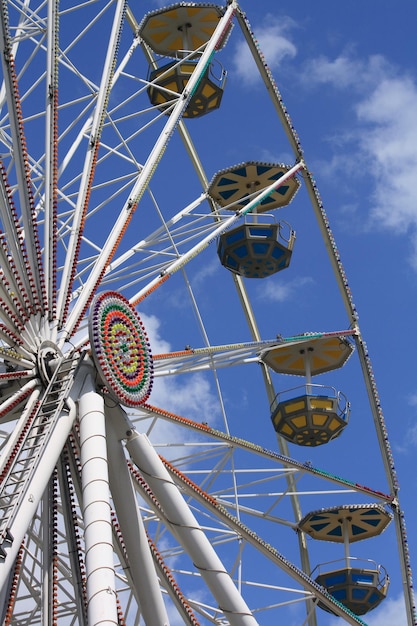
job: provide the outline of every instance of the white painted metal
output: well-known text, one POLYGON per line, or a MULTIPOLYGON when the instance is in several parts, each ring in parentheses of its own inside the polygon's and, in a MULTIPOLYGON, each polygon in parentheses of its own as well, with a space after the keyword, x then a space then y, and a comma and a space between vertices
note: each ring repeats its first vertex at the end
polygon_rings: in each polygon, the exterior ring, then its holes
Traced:
POLYGON ((224 30, 236 9, 236 2, 231 2, 228 7, 215 30, 212 37, 203 52, 187 85, 187 93, 185 98, 179 98, 172 110, 164 127, 153 147, 146 162, 143 166, 128 199, 122 209, 97 260, 85 286, 69 316, 66 325, 67 332, 71 333, 79 320, 96 286, 101 274, 105 271, 106 266, 111 262, 117 242, 130 220, 132 215, 150 180, 154 171, 164 152, 175 128, 187 106, 189 100, 217 46, 224 34, 224 30))
POLYGON ((36 514, 37 508, 44 492, 47 486, 51 475, 74 422, 76 415, 76 408, 69 398, 67 403, 70 404, 70 410, 62 412, 54 428, 48 443, 47 453, 42 458, 39 463, 36 474, 25 486, 24 495, 20 502, 19 513, 14 521, 12 529, 13 542, 7 548, 5 558, 0 569, 0 588, 2 588, 12 567, 30 523, 36 514))
MULTIPOLYGON (((55 237, 57 204, 57 193, 56 184, 58 173, 57 145, 58 137, 58 113, 57 109, 58 101, 57 95, 58 83, 58 69, 57 56, 58 34, 57 30, 58 20, 58 2, 48 2, 48 20, 47 73, 46 116, 45 159, 45 192, 44 201, 45 223, 45 281, 49 306, 53 308, 56 302, 56 244, 55 237)), ((52 311, 49 311, 49 318, 53 319, 52 311)))
POLYGON ((178 489, 146 436, 131 430, 127 439, 126 446, 139 470, 154 492, 167 516, 171 531, 186 548, 195 566, 218 602, 220 607, 233 626, 255 626, 257 622, 243 599, 188 506, 186 504, 178 489))
POLYGON ((36 381, 33 381, 28 387, 33 390, 25 406, 21 413, 13 431, 7 440, 2 450, 2 454, 0 458, 0 470, 3 471, 6 463, 11 454, 13 449, 21 435, 31 411, 33 410, 36 403, 39 399, 40 393, 40 389, 35 389, 36 385, 36 381))
POLYGON ((107 423, 107 444, 109 460, 109 476, 112 498, 122 532, 128 555, 130 579, 139 600, 141 612, 147 626, 164 626, 169 623, 167 614, 144 526, 137 504, 134 491, 121 442, 117 435, 114 425, 115 411, 107 411, 110 417, 107 423))
POLYGON ((85 556, 87 580, 88 618, 90 626, 118 624, 112 534, 110 498, 106 440, 106 435, 103 398, 96 393, 92 377, 87 377, 79 401, 80 442, 81 452, 81 468, 85 547, 85 556))
POLYGON ((76 261, 77 248, 80 244, 80 235, 81 225, 86 213, 89 191, 89 184, 94 172, 102 129, 105 119, 105 110, 109 96, 120 34, 123 24, 123 19, 127 0, 119 0, 115 11, 112 29, 108 44, 108 48, 99 90, 97 96, 97 103, 94 110, 94 117, 90 131, 89 148, 85 159, 79 193, 77 197, 77 205, 71 230, 71 236, 63 272, 62 283, 57 306, 59 320, 63 323, 63 316, 71 294, 72 284, 72 274, 76 261))
MULTIPOLYGON (((10 130, 14 143, 15 172, 18 184, 18 192, 20 203, 23 226, 27 242, 26 249, 26 260, 24 261, 21 247, 16 246, 18 253, 16 261, 22 266, 22 276, 26 282, 28 293, 36 310, 41 310, 45 304, 42 266, 38 272, 40 263, 41 264, 37 224, 34 220, 34 203, 29 176, 30 172, 27 152, 23 133, 21 105, 19 95, 13 55, 13 47, 10 40, 10 33, 7 27, 6 5, 0 5, 0 46, 3 75, 3 79, 6 85, 6 99, 10 118, 10 130)), ((18 225, 14 224, 10 233, 10 242, 21 239, 21 234, 17 232, 18 225)))
POLYGON ((44 493, 41 503, 41 511, 43 551, 43 559, 42 568, 43 572, 42 585, 42 614, 43 626, 49 626, 53 621, 53 611, 54 607, 53 598, 53 590, 52 551, 53 547, 52 534, 53 529, 52 522, 53 510, 51 498, 51 479, 44 493))
MULTIPOLYGON (((163 276, 170 276, 186 265, 191 259, 201 252, 221 234, 229 228, 242 217, 254 210, 259 203, 265 198, 291 178, 304 167, 303 162, 299 162, 291 168, 280 178, 264 189, 243 208, 239 210, 221 223, 215 230, 205 237, 187 252, 182 255, 163 271, 163 276)), ((146 291, 151 289, 161 281, 159 277, 148 283, 146 289, 140 291, 130 298, 130 302, 134 304, 138 302, 146 291)))

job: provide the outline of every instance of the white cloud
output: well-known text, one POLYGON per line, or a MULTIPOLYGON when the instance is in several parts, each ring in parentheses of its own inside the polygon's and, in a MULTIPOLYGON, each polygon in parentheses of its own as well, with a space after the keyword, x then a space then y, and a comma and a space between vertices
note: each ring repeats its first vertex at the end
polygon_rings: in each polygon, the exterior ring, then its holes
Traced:
POLYGON ((361 137, 359 142, 363 154, 368 158, 369 170, 374 180, 371 214, 372 220, 380 225, 403 233, 411 226, 417 226, 417 200, 415 184, 417 173, 417 85, 407 77, 398 77, 394 79, 386 78, 356 107, 357 118, 365 128, 365 132, 361 137))
MULTIPOLYGON (((288 37, 288 33, 294 26, 294 22, 288 18, 283 18, 279 19, 274 16, 267 15, 262 26, 257 27, 257 38, 270 68, 273 69, 279 66, 283 60, 295 58, 297 51, 296 47, 288 37)), ((259 73, 255 71, 255 66, 254 61, 246 42, 240 41, 236 47, 233 59, 234 69, 240 79, 246 83, 251 84, 259 79, 259 73)))
POLYGON ((207 279, 215 276, 218 272, 220 268, 218 258, 215 254, 211 261, 205 263, 193 277, 192 282, 194 288, 199 288, 206 285, 207 279))
MULTIPOLYGON (((401 442, 395 441, 394 446, 395 450, 400 453, 407 453, 412 452, 415 448, 417 444, 417 427, 415 410, 410 412, 407 427, 403 438, 401 442)), ((411 394, 408 398, 408 405, 411 407, 417 407, 417 394, 411 394)))
POLYGON ((304 75, 304 79, 307 83, 312 82, 316 84, 330 84, 338 88, 345 88, 351 86, 354 81, 354 78, 357 71, 356 63, 351 59, 346 56, 340 56, 334 60, 330 60, 322 56, 311 61, 304 75))
POLYGON ((193 419, 199 422, 205 422, 210 421, 210 425, 214 426, 213 421, 218 415, 218 406, 207 379, 201 375, 197 374, 186 374, 178 377, 172 378, 165 377, 156 379, 151 398, 152 403, 188 418, 193 419))
MULTIPOLYGON (((211 390, 210 384, 207 378, 199 374, 184 374, 172 378, 168 376, 156 379, 152 393, 152 402, 171 411, 180 413, 187 417, 202 420, 210 415, 216 415, 216 400, 211 390)), ((154 315, 141 314, 141 318, 144 325, 151 345, 152 354, 165 354, 171 352, 171 347, 168 341, 162 338, 160 332, 160 320, 154 315)))
POLYGON ((299 293, 300 288, 313 283, 313 279, 309 277, 305 277, 301 278, 297 278, 291 281, 282 282, 282 280, 270 281, 264 282, 266 283, 259 288, 259 297, 266 300, 276 302, 284 302, 289 300, 299 293))
POLYGON ((308 86, 328 84, 338 89, 352 88, 358 92, 368 89, 370 85, 376 85, 386 74, 389 70, 389 65, 382 55, 374 55, 369 57, 366 61, 356 58, 351 50, 347 50, 332 61, 323 55, 311 60, 307 64, 302 76, 303 83, 308 86))
POLYGON ((411 394, 409 398, 408 402, 410 405, 411 406, 417 406, 417 394, 411 394))
POLYGON ((169 343, 161 337, 160 332, 160 320, 154 315, 147 315, 144 313, 139 311, 139 315, 144 326, 151 346, 151 350, 152 354, 160 354, 170 352, 171 348, 169 343))
MULTIPOLYGON (((155 380, 151 398, 153 403, 198 421, 207 421, 207 417, 216 415, 216 400, 212 392, 208 379, 202 375, 196 374, 185 374, 175 377, 162 377, 155 380)), ((139 314, 146 329, 151 346, 152 354, 164 354, 171 352, 171 345, 160 336, 160 320, 154 315, 139 314)))
POLYGON ((409 445, 415 446, 417 443, 417 425, 415 425, 407 430, 406 441, 407 446, 411 446, 409 445))
POLYGON ((368 210, 368 227, 386 229, 399 234, 409 233, 414 252, 410 262, 417 268, 417 200, 415 184, 417 173, 417 84, 411 77, 404 74, 379 55, 360 61, 349 51, 332 60, 322 56, 310 62, 303 76, 303 83, 309 87, 327 85, 339 91, 348 91, 353 115, 351 127, 347 131, 345 126, 337 136, 330 137, 336 155, 326 165, 324 175, 328 176, 332 173, 337 181, 349 180, 349 176, 361 176, 363 184, 365 176, 368 192, 360 198, 368 210))
MULTIPOLYGON (((218 399, 212 389, 209 378, 201 374, 185 374, 176 376, 155 377, 153 388, 149 400, 150 404, 167 410, 175 414, 200 422, 207 422, 214 428, 220 415, 220 411, 218 399)), ((188 431, 166 421, 158 420, 157 425, 153 426, 150 437, 153 442, 165 442, 171 445, 176 443, 181 444, 185 441, 192 442, 194 435, 193 431, 188 431)), ((153 315, 148 315, 138 312, 145 327, 151 346, 152 355, 169 353, 171 349, 169 342, 162 338, 159 319, 153 315)), ((146 432, 152 423, 152 418, 138 418, 131 412, 130 417, 141 432, 146 432)))

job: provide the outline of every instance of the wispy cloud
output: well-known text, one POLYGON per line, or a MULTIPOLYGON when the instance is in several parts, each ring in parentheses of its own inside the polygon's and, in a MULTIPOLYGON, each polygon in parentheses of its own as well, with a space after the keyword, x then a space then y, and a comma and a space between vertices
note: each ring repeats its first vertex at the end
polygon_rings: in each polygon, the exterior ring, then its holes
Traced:
POLYGON ((368 225, 374 229, 388 229, 399 234, 410 233, 414 248, 414 255, 411 260, 417 270, 417 200, 415 184, 417 171, 417 85, 414 79, 396 68, 379 54, 365 59, 359 59, 349 50, 333 60, 323 56, 310 61, 304 74, 303 83, 310 88, 327 85, 338 91, 348 92, 351 100, 352 123, 348 131, 340 127, 340 134, 331 138, 336 153, 327 168, 327 175, 330 169, 338 182, 348 171, 357 176, 367 176, 369 193, 363 198, 368 208, 368 225))
POLYGON ((369 88, 370 84, 374 86, 380 82, 386 75, 390 68, 389 64, 383 56, 379 55, 372 55, 366 60, 357 58, 353 49, 348 48, 336 58, 330 59, 323 55, 310 60, 306 64, 302 77, 303 82, 307 85, 314 86, 327 84, 338 89, 344 89, 348 88, 360 93, 369 88))
POLYGON ((258 296, 259 298, 273 302, 284 302, 296 297, 299 292, 300 288, 313 283, 313 279, 309 277, 300 277, 289 281, 283 282, 281 278, 277 280, 264 281, 266 282, 258 288, 258 296))
POLYGON ((394 229, 401 233, 406 231, 409 227, 417 225, 417 200, 415 183, 417 175, 417 86, 409 77, 398 77, 394 79, 388 78, 381 81, 373 91, 357 105, 356 110, 359 122, 367 129, 360 141, 362 152, 369 160, 369 169, 374 178, 375 184, 372 199, 371 217, 375 223, 379 222, 383 226, 394 229))
MULTIPOLYGON (((278 18, 272 15, 265 16, 263 24, 257 26, 257 35, 260 46, 271 69, 276 69, 284 60, 295 58, 297 51, 295 44, 291 41, 290 36, 291 31, 295 26, 295 22, 289 18, 278 18)), ((236 46, 233 58, 233 67, 234 71, 243 82, 249 85, 259 80, 259 74, 255 71, 255 65, 251 54, 248 47, 245 42, 241 41, 236 46)))
POLYGON ((218 258, 215 254, 211 261, 206 262, 193 277, 192 282, 194 288, 200 288, 206 284, 206 280, 213 277, 218 273, 220 268, 219 265, 218 258))
POLYGON ((402 440, 396 440, 393 445, 396 452, 404 454, 413 453, 417 445, 417 418, 415 407, 417 407, 417 394, 411 394, 408 398, 408 405, 413 409, 407 412, 408 420, 402 440))
POLYGON ((211 390, 210 385, 207 379, 201 375, 195 374, 180 376, 176 378, 162 378, 156 379, 152 394, 151 401, 159 406, 166 407, 171 411, 200 422, 210 422, 210 426, 214 426, 214 422, 218 414, 217 404, 211 390))
POLYGON ((148 315, 142 312, 138 312, 143 323, 147 333, 151 346, 151 350, 153 354, 158 354, 170 352, 170 345, 167 341, 162 338, 160 330, 160 320, 154 315, 148 315))
MULTIPOLYGON (((209 415, 212 419, 217 415, 216 407, 217 403, 207 378, 198 374, 185 374, 174 377, 164 377, 156 379, 152 393, 152 402, 163 407, 170 407, 170 410, 200 421, 206 421, 209 415)), ((160 323, 159 319, 153 315, 140 315, 147 331, 153 354, 170 353, 171 345, 161 336, 160 323)))

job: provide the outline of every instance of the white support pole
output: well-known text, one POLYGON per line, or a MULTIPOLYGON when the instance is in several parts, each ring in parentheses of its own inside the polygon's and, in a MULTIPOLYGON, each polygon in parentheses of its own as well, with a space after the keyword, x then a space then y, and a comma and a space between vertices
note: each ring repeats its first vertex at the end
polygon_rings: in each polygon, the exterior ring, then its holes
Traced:
POLYGON ((135 590, 137 594, 143 619, 146 626, 168 626, 169 622, 148 541, 142 519, 138 509, 134 490, 122 445, 116 434, 110 418, 107 424, 107 444, 109 463, 109 476, 113 500, 129 559, 129 570, 135 590))
POLYGON ((90 626, 117 626, 118 620, 115 587, 115 580, 109 485, 103 398, 95 392, 92 377, 88 375, 79 403, 82 492, 85 541, 85 560, 87 580, 88 622, 90 626))
POLYGON ((52 565, 51 516, 51 479, 42 497, 42 504, 41 519, 43 536, 42 537, 42 547, 43 559, 42 566, 43 570, 42 575, 42 626, 47 626, 53 623, 52 617, 54 604, 51 591, 52 591, 53 576, 52 565))
POLYGON ((73 283, 71 275, 77 261, 77 249, 80 244, 82 233, 82 221, 87 209, 86 204, 90 189, 91 180, 94 174, 98 149, 105 117, 105 112, 110 93, 120 34, 122 30, 126 4, 125 0, 117 0, 111 33, 108 42, 107 52, 99 89, 97 93, 96 103, 90 133, 89 147, 85 157, 74 219, 71 228, 71 234, 64 264, 61 282, 62 286, 58 296, 57 308, 59 320, 64 323, 65 311, 69 301, 73 283))
POLYGON ((57 235, 56 230, 56 221, 57 181, 58 177, 57 166, 58 111, 57 86, 58 81, 57 70, 58 65, 56 61, 57 57, 58 1, 48 2, 47 37, 48 41, 47 52, 47 83, 46 106, 45 110, 46 118, 45 157, 45 196, 44 200, 45 222, 44 255, 44 261, 45 281, 50 319, 53 311, 56 298, 56 251, 55 247, 57 235))
POLYGON ((257 622, 226 570, 206 535, 203 531, 159 457, 146 436, 131 429, 127 434, 127 441, 126 445, 133 460, 153 491, 168 520, 170 529, 184 548, 190 557, 216 599, 220 608, 224 613, 231 626, 256 626, 257 622))

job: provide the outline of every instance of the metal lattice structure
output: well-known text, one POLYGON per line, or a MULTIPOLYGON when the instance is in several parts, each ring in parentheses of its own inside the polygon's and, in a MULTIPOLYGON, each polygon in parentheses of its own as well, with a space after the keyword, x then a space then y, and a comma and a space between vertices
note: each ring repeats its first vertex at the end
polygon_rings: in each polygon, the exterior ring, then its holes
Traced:
MULTIPOLYGON (((1 27, 0 342, 1 373, 0 541, 1 623, 19 626, 55 624, 220 624, 245 625, 285 622, 288 609, 307 625, 325 624, 330 612, 350 624, 366 623, 312 574, 318 558, 301 523, 307 513, 312 537, 323 506, 327 520, 352 505, 352 512, 376 543, 380 524, 402 580, 409 626, 415 619, 410 564, 394 466, 371 365, 342 263, 314 180, 305 161, 300 142, 260 47, 238 2, 231 0, 224 5, 182 2, 154 12, 121 1, 68 3, 2 1, 1 27), (287 337, 264 338, 252 289, 260 266, 266 277, 288 266, 295 233, 275 244, 274 211, 296 211, 308 199, 344 311, 344 326, 287 337), (244 155, 214 176, 212 137, 243 133, 237 112, 222 117, 227 102, 225 72, 215 68, 236 37, 244 44, 265 87, 266 111, 272 112, 271 146, 281 135, 294 156, 292 165, 273 164, 244 155), (315 369, 314 360, 322 346, 346 350, 367 398, 378 468, 375 488, 350 477, 350 462, 333 472, 321 469, 319 452, 313 462, 305 461, 306 448, 341 438, 354 444, 346 409, 310 377, 334 369, 333 356, 315 369), (278 405, 276 388, 287 375, 301 376, 304 390, 282 405, 277 438, 268 411, 278 405), (215 246, 219 238, 238 258, 244 255, 245 279, 230 261, 228 270, 221 266, 215 246), (198 290, 200 277, 215 261, 220 287, 198 290), (256 426, 250 431, 242 391, 246 387, 255 398, 256 426)), ((329 562, 341 555, 331 541, 333 532, 345 546, 345 568, 351 572, 347 513, 339 514, 347 522, 330 524, 324 551, 329 562)))

